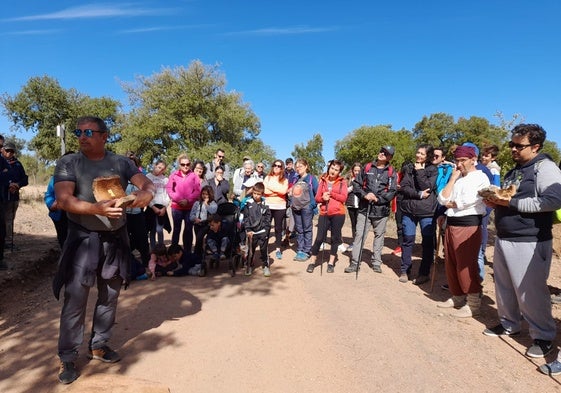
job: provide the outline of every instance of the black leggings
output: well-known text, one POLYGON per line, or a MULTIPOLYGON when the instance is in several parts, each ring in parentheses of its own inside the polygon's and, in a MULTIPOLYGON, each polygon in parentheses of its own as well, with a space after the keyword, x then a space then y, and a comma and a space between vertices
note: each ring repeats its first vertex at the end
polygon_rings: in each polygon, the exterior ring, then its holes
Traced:
POLYGON ((315 241, 312 247, 311 252, 312 255, 318 255, 321 244, 324 243, 327 237, 327 233, 330 228, 331 231, 331 240, 330 255, 337 255, 338 247, 342 242, 342 236, 341 238, 342 229, 345 219, 345 215, 335 215, 331 216, 325 215, 320 215, 318 219, 318 227, 315 241))
POLYGON ((281 210, 274 209, 270 210, 272 218, 272 222, 274 220, 275 245, 275 247, 280 249, 282 241, 282 234, 285 216, 286 214, 286 209, 279 209, 281 210))

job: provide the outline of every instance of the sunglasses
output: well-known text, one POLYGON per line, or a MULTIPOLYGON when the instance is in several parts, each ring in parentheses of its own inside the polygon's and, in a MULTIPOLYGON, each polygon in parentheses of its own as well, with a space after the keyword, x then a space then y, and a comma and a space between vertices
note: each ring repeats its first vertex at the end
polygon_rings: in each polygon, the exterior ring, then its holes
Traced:
POLYGON ((223 155, 218 155, 218 158, 222 159, 226 156, 223 155))
POLYGON ((381 151, 380 149, 379 154, 383 154, 385 156, 389 155, 388 154, 386 151, 382 150, 381 151))
POLYGON ((11 149, 5 149, 4 151, 7 153, 14 153, 15 151, 11 149))
POLYGON ((510 141, 508 144, 509 148, 514 148, 518 151, 520 152, 521 151, 528 147, 532 146, 532 144, 521 144, 510 141))
POLYGON ((274 164, 273 167, 282 168, 282 165, 278 164, 274 164))
POLYGON ((73 132, 76 137, 81 137, 82 134, 89 138, 92 137, 94 132, 97 133, 103 133, 106 131, 101 131, 89 129, 82 130, 80 129, 75 129, 73 132))
POLYGON ((184 167, 188 167, 192 164, 190 163, 180 163, 180 166, 184 167))

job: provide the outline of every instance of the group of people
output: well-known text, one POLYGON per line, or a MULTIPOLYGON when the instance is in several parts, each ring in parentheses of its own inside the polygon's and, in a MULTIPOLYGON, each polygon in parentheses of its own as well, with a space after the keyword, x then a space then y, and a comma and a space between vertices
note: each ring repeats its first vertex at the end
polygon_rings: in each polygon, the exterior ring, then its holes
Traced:
MULTIPOLYGON (((71 384, 79 375, 75 362, 83 337, 85 306, 90 287, 97 284, 98 292, 88 353, 91 358, 106 362, 117 362, 121 357, 108 346, 120 289, 129 283, 130 254, 134 246, 138 251, 149 276, 195 274, 204 275, 206 255, 214 262, 225 259, 234 246, 247 250, 245 275, 253 274, 253 260, 258 247, 264 277, 271 276, 271 258, 282 260, 285 249, 296 234, 295 261, 308 262, 306 271, 311 273, 324 262, 319 253, 331 233, 327 273, 334 273, 342 243, 342 228, 349 213, 354 241, 348 248, 350 263, 344 272, 358 272, 370 222, 374 232, 371 266, 375 272, 382 273, 382 254, 387 221, 393 210, 397 221, 401 263, 400 282, 407 283, 412 277, 412 257, 417 223, 421 229, 423 251, 418 274, 413 283, 419 285, 427 282, 435 252, 435 239, 443 227, 446 274, 451 298, 438 306, 453 308, 456 317, 476 316, 480 313, 482 276, 480 262, 484 248, 485 217, 494 209, 497 232, 494 261, 497 301, 500 325, 486 329, 483 333, 490 336, 514 335, 520 332, 522 316, 528 323, 534 343, 526 352, 529 357, 544 357, 552 350, 555 328, 546 281, 552 254, 552 211, 561 208, 561 170, 541 152, 546 133, 537 125, 520 125, 514 128, 509 146, 516 165, 506 176, 503 185, 515 185, 518 191, 509 197, 481 196, 479 192, 495 182, 498 174, 495 148, 484 149, 482 159, 491 158, 486 165, 478 163, 478 152, 473 144, 467 143, 450 152, 454 162, 445 161, 445 150, 424 144, 418 147, 414 163, 407 163, 397 172, 390 163, 396 151, 393 146, 383 146, 373 161, 363 166, 356 162, 344 176, 344 164, 337 160, 330 161, 325 173, 318 178, 310 173, 306 159, 275 160, 267 174, 259 172, 250 158, 245 156, 243 165, 232 173, 225 161, 225 152, 218 148, 212 162, 192 161, 184 153, 177 158, 177 170, 166 177, 166 163, 160 160, 153 165, 152 172, 145 175, 131 155, 119 156, 104 149, 109 132, 103 120, 95 117, 79 118, 75 134, 79 141, 80 152, 61 157, 56 167, 53 182, 58 209, 67 214, 68 230, 53 288, 56 298, 64 286, 64 301, 60 321, 59 354, 61 365, 59 381, 71 384), (122 186, 136 197, 127 208, 115 207, 115 200, 95 201, 92 188, 93 178, 118 173, 122 186), (149 232, 139 236, 149 243, 148 252, 137 245, 126 222, 141 211, 149 232), (232 203, 240 215, 232 226, 217 213, 232 203), (171 246, 164 246, 163 230, 172 231, 171 246), (315 239, 313 235, 314 217, 319 214, 315 239), (477 167, 492 167, 491 174, 485 174, 477 167), (268 248, 270 235, 274 237, 271 257, 268 248), (240 236, 237 240, 230 236, 232 229, 240 236), (172 220, 167 214, 169 205, 172 220)), ((542 366, 545 373, 561 373, 561 361, 542 366)))
POLYGON ((13 142, 5 140, 4 136, 0 135, 0 234, 0 270, 8 270, 8 265, 4 259, 4 251, 8 248, 13 251, 14 247, 14 221, 20 198, 20 189, 28 185, 28 177, 22 164, 17 158, 16 146, 13 142))

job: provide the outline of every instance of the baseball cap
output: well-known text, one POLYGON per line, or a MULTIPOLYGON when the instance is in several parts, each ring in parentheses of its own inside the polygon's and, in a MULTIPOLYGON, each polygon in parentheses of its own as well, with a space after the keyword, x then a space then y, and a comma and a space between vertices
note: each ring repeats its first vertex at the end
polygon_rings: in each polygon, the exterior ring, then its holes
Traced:
POLYGON ((380 149, 386 152, 391 156, 393 157, 395 153, 395 150, 393 146, 387 145, 388 146, 384 146, 380 149))

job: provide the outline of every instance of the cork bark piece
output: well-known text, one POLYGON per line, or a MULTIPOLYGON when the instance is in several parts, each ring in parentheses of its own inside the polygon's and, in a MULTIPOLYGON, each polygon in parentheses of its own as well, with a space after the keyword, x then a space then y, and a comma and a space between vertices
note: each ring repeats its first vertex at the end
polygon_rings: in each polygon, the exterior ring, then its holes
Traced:
POLYGON ((101 201, 117 199, 115 207, 126 207, 134 201, 136 197, 135 195, 126 195, 126 194, 121 185, 119 175, 114 176, 100 177, 95 178, 92 187, 94 196, 97 202, 101 201))

